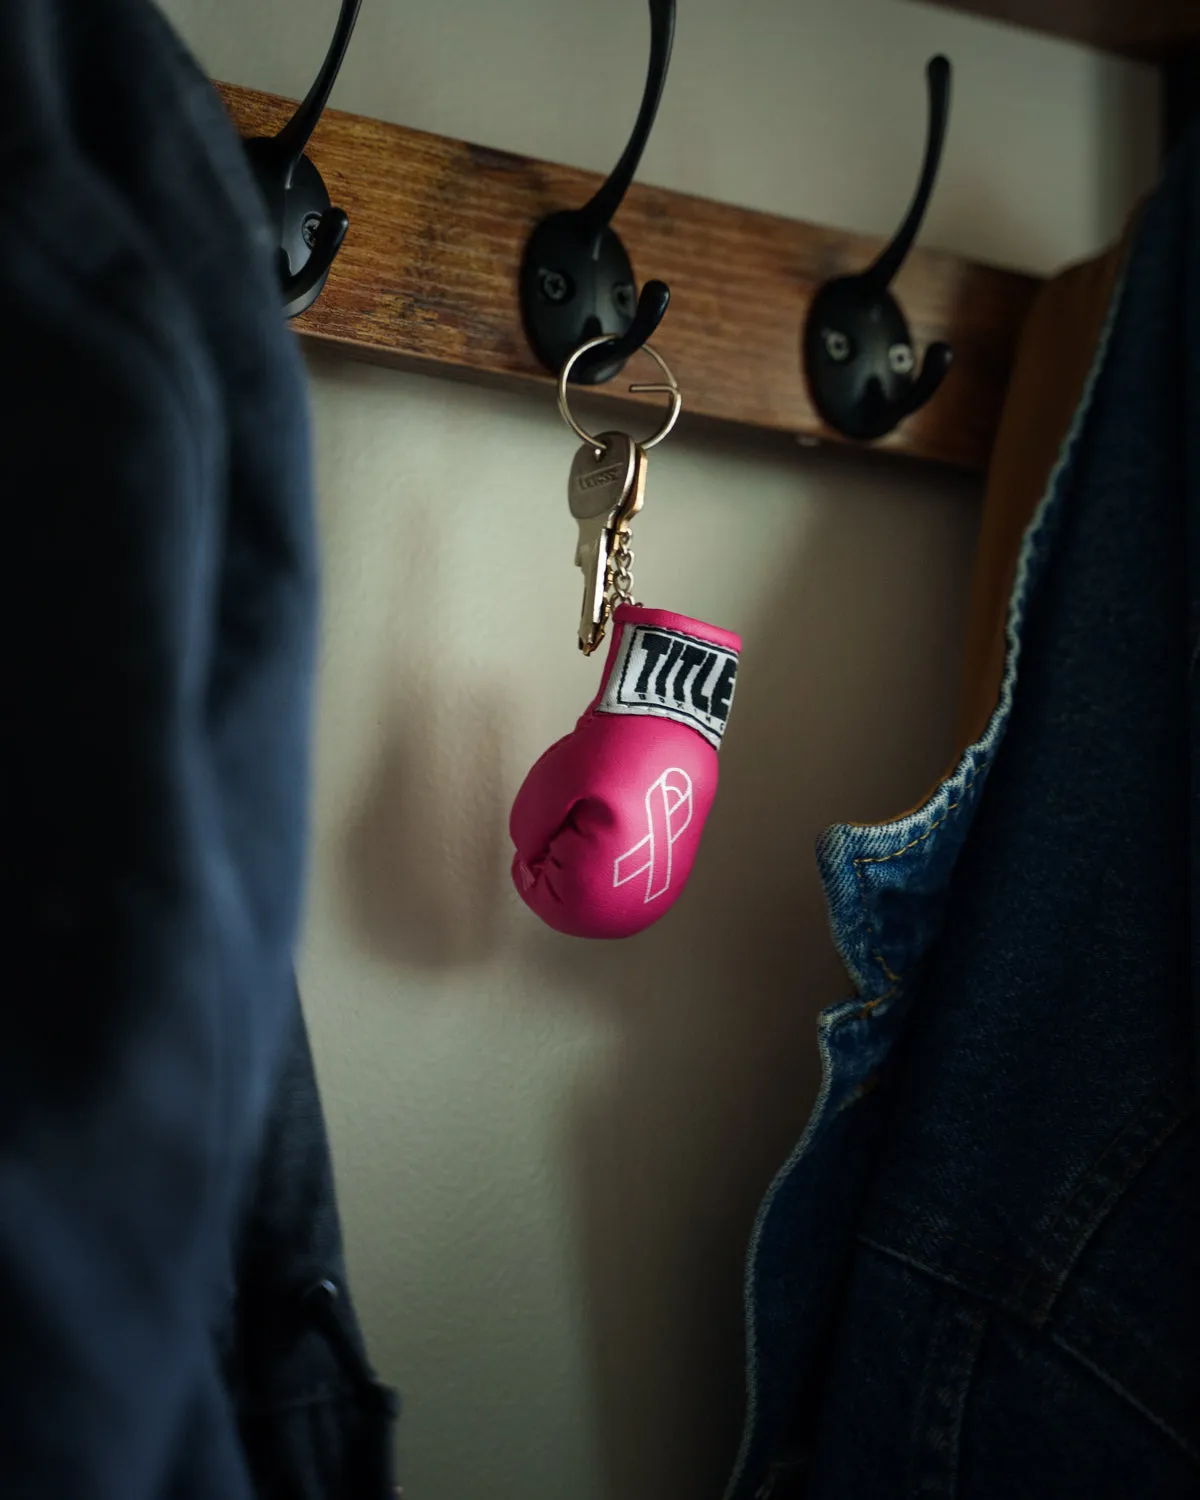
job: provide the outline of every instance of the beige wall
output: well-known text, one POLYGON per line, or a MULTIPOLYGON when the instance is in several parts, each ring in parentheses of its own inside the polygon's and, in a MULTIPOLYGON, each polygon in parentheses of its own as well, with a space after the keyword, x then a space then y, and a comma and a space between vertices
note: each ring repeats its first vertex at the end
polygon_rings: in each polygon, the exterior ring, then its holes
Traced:
MULTIPOLYGON (((652 455, 647 506, 636 532, 639 596, 740 630, 745 662, 708 838, 688 898, 655 930, 621 946, 579 944, 541 929, 508 885, 507 808, 527 766, 585 705, 598 672, 573 646, 579 590, 563 490, 573 445, 548 396, 514 397, 322 359, 312 362, 326 569, 314 866, 302 979, 333 1136, 355 1286, 377 1363, 407 1394, 403 1463, 410 1500, 710 1500, 721 1490, 741 1405, 740 1286, 742 1251, 758 1197, 803 1124, 816 1082, 813 1014, 843 993, 810 854, 815 834, 832 819, 883 817, 918 799, 947 756, 978 487, 910 465, 684 430, 652 455)), ((926 242, 1041 271, 1093 249, 1111 233, 1154 171, 1154 81, 1146 71, 902 0, 684 0, 672 76, 643 175, 660 184, 859 229, 889 231, 906 206, 922 146, 924 59, 943 48, 957 65, 949 142, 926 242)), ((623 143, 644 72, 645 0, 367 0, 335 104, 555 160, 606 169, 623 143)), ((214 75, 295 95, 305 90, 331 27, 337 0, 172 0, 167 7, 214 75)))

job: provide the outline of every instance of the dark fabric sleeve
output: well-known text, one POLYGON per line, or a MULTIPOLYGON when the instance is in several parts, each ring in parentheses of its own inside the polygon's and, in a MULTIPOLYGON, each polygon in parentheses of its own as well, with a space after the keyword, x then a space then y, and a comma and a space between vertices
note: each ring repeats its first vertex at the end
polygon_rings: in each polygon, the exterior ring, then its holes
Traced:
MULTIPOLYGON (((227 1071, 240 1023, 223 996, 233 934, 244 922, 204 735, 222 541, 219 427, 205 416, 215 397, 139 324, 157 314, 153 271, 111 224, 111 260, 80 276, 44 221, 26 219, 2 251, 3 278, 12 300, 3 346, 14 380, 0 405, 6 520, 7 721, 2 750, 3 855, 0 939, 8 970, 0 1080, 0 1482, 5 1496, 131 1500, 155 1496, 204 1368, 227 1176, 237 1168, 237 1129, 228 1101, 242 1084, 227 1071)), ((245 1492, 235 1471, 227 1495, 245 1492)), ((253 1046, 241 1066, 254 1072, 253 1046)))
POLYGON ((0 275, 5 291, 5 392, 0 404, 4 531, 4 708, 0 755, 0 941, 5 968, 0 1060, 0 1488, 5 1500, 239 1500, 251 1487, 213 1336, 228 1292, 229 1246, 292 1005, 291 961, 300 901, 314 602, 306 419, 300 373, 252 233, 216 191, 185 88, 145 6, 96 0, 7 0, 0 18, 0 275), (170 214, 172 191, 206 232, 174 263, 149 223, 170 214), (121 177, 100 159, 117 127, 148 144, 121 177), (109 86, 103 110, 79 111, 83 77, 99 95, 109 86))
POLYGON ((236 1300, 229 1380, 237 1396, 244 1440, 260 1500, 394 1500, 393 1431, 399 1400, 372 1372, 349 1294, 329 1147, 303 1014, 296 996, 281 1070, 275 1088, 259 1162, 238 1239, 236 1300))

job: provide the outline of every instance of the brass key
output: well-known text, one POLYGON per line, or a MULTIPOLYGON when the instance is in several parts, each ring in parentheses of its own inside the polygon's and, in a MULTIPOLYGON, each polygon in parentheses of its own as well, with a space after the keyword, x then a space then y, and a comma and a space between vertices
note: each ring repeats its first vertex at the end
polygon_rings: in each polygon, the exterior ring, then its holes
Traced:
POLYGON ((568 489, 569 507, 580 528, 575 560, 584 573, 584 590, 579 632, 580 650, 590 655, 603 640, 611 609, 608 599, 610 561, 617 534, 628 529, 629 520, 641 509, 644 497, 646 463, 645 452, 627 434, 607 431, 578 451, 572 465, 568 489))

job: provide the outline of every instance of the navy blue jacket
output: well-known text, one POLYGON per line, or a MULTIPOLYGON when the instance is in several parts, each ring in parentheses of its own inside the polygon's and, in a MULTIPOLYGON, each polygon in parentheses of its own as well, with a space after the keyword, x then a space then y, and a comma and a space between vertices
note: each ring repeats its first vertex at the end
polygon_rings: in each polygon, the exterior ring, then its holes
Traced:
POLYGON ((755 1233, 749 1285, 751 1414, 731 1493, 738 1500, 835 1500, 863 1496, 929 1500, 1190 1499, 1200 1492, 1200 1156, 1195 1055, 1200 867, 1200 134, 1192 134, 1142 216, 1075 419, 1021 551, 1008 616, 1008 650, 1000 701, 985 732, 921 809, 891 825, 834 828, 819 849, 836 934, 859 996, 821 1016, 825 1080, 811 1126, 765 1202, 755 1233))
POLYGON ((386 1400, 369 1390, 352 1316, 319 1282, 342 1277, 328 1164, 292 977, 306 838, 316 570, 304 373, 280 316, 271 245, 239 144, 211 89, 147 0, 7 0, 0 14, 0 252, 5 390, 0 406, 4 531, 4 730, 0 746, 0 944, 7 983, 0 1067, 0 1492, 8 1500, 144 1500, 381 1495, 380 1442, 342 1428, 315 1460, 300 1448, 321 1438, 263 1415, 274 1394, 348 1404, 386 1421, 386 1400), (348 1480, 373 1443, 376 1487, 348 1480))

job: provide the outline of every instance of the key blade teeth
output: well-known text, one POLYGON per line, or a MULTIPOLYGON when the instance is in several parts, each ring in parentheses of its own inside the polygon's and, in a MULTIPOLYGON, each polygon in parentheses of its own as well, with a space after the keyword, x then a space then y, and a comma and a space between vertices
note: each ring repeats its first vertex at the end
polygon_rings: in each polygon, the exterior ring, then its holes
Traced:
POLYGON ((589 655, 602 636, 606 617, 605 600, 608 573, 610 540, 608 532, 602 529, 590 534, 581 535, 577 550, 577 564, 583 572, 583 594, 579 632, 580 646, 589 655))
POLYGON ((648 465, 645 451, 638 447, 635 451, 635 467, 631 482, 623 504, 619 509, 617 530, 628 531, 628 523, 642 510, 644 503, 648 465))

